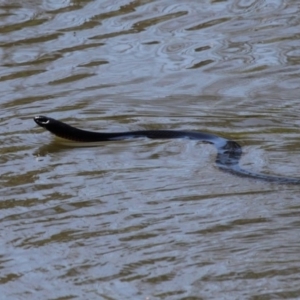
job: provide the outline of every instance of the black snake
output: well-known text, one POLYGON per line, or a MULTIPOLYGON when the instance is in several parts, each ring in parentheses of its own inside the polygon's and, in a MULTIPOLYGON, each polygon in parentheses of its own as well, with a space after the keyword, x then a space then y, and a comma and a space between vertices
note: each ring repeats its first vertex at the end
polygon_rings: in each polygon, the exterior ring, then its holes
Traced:
POLYGON ((212 144, 216 147, 217 151, 216 164, 219 169, 236 175, 258 179, 270 182, 289 184, 300 184, 300 178, 275 176, 249 171, 244 169, 239 166, 239 162, 242 155, 242 147, 237 142, 220 137, 212 134, 199 132, 187 131, 163 130, 145 130, 125 132, 104 133, 88 131, 79 129, 57 120, 44 116, 38 116, 33 119, 38 125, 46 129, 55 135, 61 138, 82 143, 88 143, 106 141, 121 140, 125 139, 146 137, 152 139, 174 139, 185 138, 193 140, 197 140, 212 144))

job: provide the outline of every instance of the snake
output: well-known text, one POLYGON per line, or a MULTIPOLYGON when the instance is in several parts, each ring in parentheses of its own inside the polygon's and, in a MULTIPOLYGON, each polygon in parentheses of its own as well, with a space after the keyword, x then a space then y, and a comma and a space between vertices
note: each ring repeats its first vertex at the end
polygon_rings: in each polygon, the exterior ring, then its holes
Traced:
POLYGON ((162 139, 184 139, 195 140, 214 145, 217 151, 215 163, 220 170, 242 177, 246 177, 275 183, 290 184, 300 184, 300 178, 296 177, 286 177, 255 172, 248 170, 242 168, 239 163, 242 155, 242 146, 235 141, 224 138, 213 134, 195 131, 167 130, 145 130, 118 132, 97 132, 80 129, 72 126, 63 122, 46 116, 41 115, 33 118, 36 124, 58 137, 68 141, 78 142, 87 146, 92 145, 96 142, 114 141, 137 138, 162 139))

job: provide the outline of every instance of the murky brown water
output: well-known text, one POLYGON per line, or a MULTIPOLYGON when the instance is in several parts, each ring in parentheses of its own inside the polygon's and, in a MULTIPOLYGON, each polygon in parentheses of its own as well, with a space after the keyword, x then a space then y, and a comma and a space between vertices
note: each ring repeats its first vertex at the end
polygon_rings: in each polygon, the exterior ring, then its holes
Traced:
POLYGON ((108 143, 96 148, 67 148, 54 143, 50 135, 34 124, 32 117, 42 114, 66 121, 82 128, 106 131, 148 129, 181 129, 206 131, 236 140, 244 146, 243 166, 248 169, 275 174, 299 176, 300 54, 300 6, 297 0, 209 1, 140 0, 132 1, 7 1, 0 3, 0 94, 1 121, 0 170, 1 194, 0 299, 10 299, 279 299, 300 299, 300 235, 298 226, 300 214, 300 187, 272 184, 233 176, 219 171, 214 164, 216 151, 212 146, 187 140, 152 141, 147 139, 108 143))

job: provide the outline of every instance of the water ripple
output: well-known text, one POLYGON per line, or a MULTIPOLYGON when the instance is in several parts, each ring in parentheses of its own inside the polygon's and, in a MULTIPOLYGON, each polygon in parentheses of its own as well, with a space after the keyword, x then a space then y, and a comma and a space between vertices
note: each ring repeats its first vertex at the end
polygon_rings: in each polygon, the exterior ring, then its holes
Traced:
POLYGON ((162 0, 74 1, 2 1, 0 5, 0 106, 1 110, 0 127, 0 214, 1 233, 0 262, 1 266, 0 291, 5 299, 252 299, 299 298, 299 188, 295 186, 280 186, 232 176, 217 169, 214 164, 216 152, 213 146, 186 140, 137 140, 103 144, 94 148, 73 148, 60 145, 46 132, 36 126, 32 119, 34 115, 45 114, 82 128, 103 131, 119 131, 153 129, 174 129, 206 131, 238 141, 244 148, 241 163, 245 168, 265 173, 298 176, 299 78, 299 6, 297 1, 270 0, 196 1, 162 0))

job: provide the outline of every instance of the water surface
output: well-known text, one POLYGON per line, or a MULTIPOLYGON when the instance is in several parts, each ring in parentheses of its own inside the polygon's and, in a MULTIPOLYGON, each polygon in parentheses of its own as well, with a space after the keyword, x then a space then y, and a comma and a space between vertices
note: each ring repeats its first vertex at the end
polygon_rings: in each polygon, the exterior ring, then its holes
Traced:
POLYGON ((219 171, 214 164, 216 150, 210 145, 184 140, 139 140, 108 143, 92 148, 73 148, 60 145, 46 132, 34 124, 32 117, 41 114, 59 119, 82 128, 103 131, 120 131, 150 129, 172 129, 205 131, 238 141, 244 148, 243 168, 273 174, 299 176, 298 155, 300 146, 298 141, 300 80, 299 4, 296 0, 210 1, 139 0, 133 1, 2 1, 0 5, 0 106, 1 110, 0 179, 1 205, 0 294, 6 299, 300 299, 299 228, 299 186, 278 185, 233 176, 219 171))

